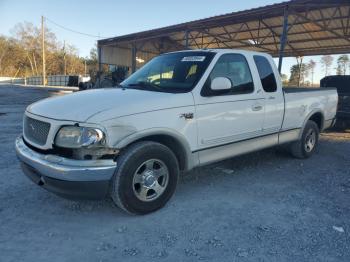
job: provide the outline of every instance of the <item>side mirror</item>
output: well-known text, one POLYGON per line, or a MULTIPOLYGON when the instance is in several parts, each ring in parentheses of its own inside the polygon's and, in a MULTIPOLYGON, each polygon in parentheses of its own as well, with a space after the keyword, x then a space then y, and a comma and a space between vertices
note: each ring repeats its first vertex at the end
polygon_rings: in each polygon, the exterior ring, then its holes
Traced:
POLYGON ((210 85, 211 90, 219 91, 220 90, 229 90, 233 87, 232 86, 231 80, 226 77, 215 77, 211 82, 211 87, 210 85))

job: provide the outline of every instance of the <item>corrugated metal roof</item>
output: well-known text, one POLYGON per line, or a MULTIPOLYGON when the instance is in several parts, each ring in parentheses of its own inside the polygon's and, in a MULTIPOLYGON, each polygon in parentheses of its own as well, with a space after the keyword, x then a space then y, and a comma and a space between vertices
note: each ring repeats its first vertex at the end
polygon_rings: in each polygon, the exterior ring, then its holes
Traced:
POLYGON ((186 32, 188 32, 188 47, 192 49, 203 48, 236 48, 268 52, 275 57, 279 54, 280 40, 283 29, 283 16, 285 8, 288 8, 288 38, 285 50, 285 56, 299 56, 344 53, 350 53, 350 0, 294 0, 257 8, 221 15, 137 33, 105 39, 97 41, 99 46, 119 46, 130 49, 133 43, 140 52, 146 52, 159 53, 183 49, 186 45, 186 32))

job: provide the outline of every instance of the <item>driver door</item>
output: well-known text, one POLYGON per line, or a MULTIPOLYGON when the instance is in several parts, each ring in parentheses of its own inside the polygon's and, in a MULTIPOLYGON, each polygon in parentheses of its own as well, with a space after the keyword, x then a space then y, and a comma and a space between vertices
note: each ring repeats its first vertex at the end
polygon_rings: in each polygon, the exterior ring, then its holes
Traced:
POLYGON ((202 89, 200 95, 195 96, 197 122, 198 128, 198 151, 209 149, 256 137, 261 135, 264 116, 264 98, 262 92, 256 89, 254 83, 249 64, 246 57, 240 54, 227 53, 221 56, 217 61, 214 67, 202 89), (227 90, 210 90, 211 81, 217 77, 226 77, 231 81, 232 85, 231 89, 227 90))

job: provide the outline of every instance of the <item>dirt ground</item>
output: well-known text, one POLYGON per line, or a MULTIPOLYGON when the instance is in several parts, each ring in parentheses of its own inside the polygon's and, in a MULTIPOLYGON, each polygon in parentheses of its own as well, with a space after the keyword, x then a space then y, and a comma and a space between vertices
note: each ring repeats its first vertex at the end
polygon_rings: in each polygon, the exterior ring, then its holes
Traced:
POLYGON ((97 201, 72 201, 63 199, 36 186, 23 175, 15 155, 14 140, 22 131, 21 121, 25 107, 36 100, 61 93, 43 90, 0 85, 0 141, 1 145, 0 172, 0 261, 162 261, 288 261, 350 261, 350 132, 330 132, 322 135, 317 153, 309 160, 297 160, 284 153, 271 149, 231 159, 195 170, 182 177, 175 195, 165 208, 147 216, 130 216, 117 209, 111 200, 97 201))

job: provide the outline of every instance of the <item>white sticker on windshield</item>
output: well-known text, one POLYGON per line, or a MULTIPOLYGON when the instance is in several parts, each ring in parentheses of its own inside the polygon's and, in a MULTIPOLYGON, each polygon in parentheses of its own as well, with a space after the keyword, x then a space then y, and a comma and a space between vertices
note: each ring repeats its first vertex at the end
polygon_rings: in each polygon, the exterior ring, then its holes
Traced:
POLYGON ((204 56, 189 56, 187 57, 182 57, 184 58, 180 61, 185 62, 202 62, 204 61, 206 57, 204 56))

